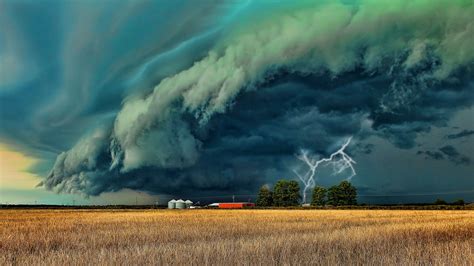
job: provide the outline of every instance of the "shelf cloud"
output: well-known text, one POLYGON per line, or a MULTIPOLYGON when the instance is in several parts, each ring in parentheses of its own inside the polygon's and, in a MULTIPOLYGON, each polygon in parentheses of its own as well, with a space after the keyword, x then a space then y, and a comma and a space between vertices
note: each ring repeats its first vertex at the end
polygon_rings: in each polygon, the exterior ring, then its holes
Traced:
MULTIPOLYGON (((65 135, 62 147, 53 144, 49 152, 58 154, 54 164, 41 185, 54 191, 92 195, 128 188, 157 193, 196 193, 248 191, 282 176, 290 175, 289 164, 300 147, 304 147, 322 155, 331 154, 349 135, 354 137, 348 151, 356 157, 370 154, 377 146, 367 142, 375 136, 391 143, 398 149, 416 149, 421 135, 429 134, 433 127, 444 127, 458 111, 472 108, 474 101, 474 38, 473 4, 466 1, 324 1, 319 3, 303 2, 276 6, 262 3, 238 4, 230 6, 207 7, 200 10, 183 9, 189 21, 161 22, 161 31, 130 46, 105 46, 106 42, 115 43, 132 32, 126 29, 127 21, 134 19, 134 12, 145 12, 138 6, 124 6, 122 12, 114 15, 109 26, 110 35, 103 36, 100 31, 79 30, 88 26, 85 21, 79 21, 77 35, 67 43, 63 60, 76 62, 66 69, 60 96, 36 117, 63 132, 86 125, 87 130, 73 130, 84 135, 65 135), (103 55, 93 59, 82 58, 82 48, 103 55), (94 38, 105 38, 91 46, 84 42, 94 38), (95 72, 84 73, 78 69, 90 67, 95 68, 95 72), (206 12, 212 12, 212 19, 203 17, 206 12), (131 52, 138 44, 141 49, 131 52)), ((452 146, 446 145, 436 151, 418 152, 436 160, 448 160, 457 165, 469 165, 469 161, 452 146)), ((469 131, 462 131, 462 135, 451 133, 449 139, 470 135, 469 131)), ((40 140, 39 144, 48 147, 49 140, 40 140)), ((54 133, 45 128, 44 135, 54 133)))

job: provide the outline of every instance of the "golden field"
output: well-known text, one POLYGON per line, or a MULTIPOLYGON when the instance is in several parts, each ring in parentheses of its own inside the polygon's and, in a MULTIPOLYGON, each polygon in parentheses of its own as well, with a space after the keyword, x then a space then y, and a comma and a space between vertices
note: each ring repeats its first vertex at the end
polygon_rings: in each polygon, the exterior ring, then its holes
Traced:
POLYGON ((324 265, 345 264, 405 265, 411 264, 454 265, 474 265, 474 211, 464 210, 451 211, 357 210, 0 210, 0 265, 71 265, 113 265, 117 264, 194 265, 297 265, 320 264, 324 265))

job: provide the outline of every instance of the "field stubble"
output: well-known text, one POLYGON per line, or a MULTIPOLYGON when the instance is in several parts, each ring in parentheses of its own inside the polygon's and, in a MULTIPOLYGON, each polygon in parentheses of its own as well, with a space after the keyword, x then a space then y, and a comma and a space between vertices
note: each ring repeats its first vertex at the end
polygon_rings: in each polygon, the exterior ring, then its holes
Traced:
POLYGON ((16 264, 20 265, 117 264, 146 264, 173 265, 193 264, 264 265, 353 264, 393 265, 397 264, 474 265, 474 211, 411 211, 387 210, 132 210, 0 210, 0 265, 16 264))

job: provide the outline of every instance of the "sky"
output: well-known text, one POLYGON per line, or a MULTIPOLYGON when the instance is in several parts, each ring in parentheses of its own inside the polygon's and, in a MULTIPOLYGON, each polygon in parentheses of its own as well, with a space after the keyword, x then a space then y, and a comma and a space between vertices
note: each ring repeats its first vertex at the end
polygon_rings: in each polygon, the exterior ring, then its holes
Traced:
MULTIPOLYGON (((84 204, 148 204, 173 198, 189 198, 195 201, 211 201, 236 195, 241 200, 252 198, 260 186, 273 184, 280 178, 299 180, 294 172, 305 168, 296 156, 304 148, 315 160, 327 157, 352 138, 345 151, 354 161, 355 175, 349 179, 358 190, 359 202, 374 203, 432 202, 437 199, 474 201, 474 67, 474 2, 467 0, 440 1, 436 0, 272 1, 118 1, 0 0, 0 203, 84 204)), ((350 177, 347 167, 335 174, 332 164, 317 169, 315 185, 331 186, 350 177)))

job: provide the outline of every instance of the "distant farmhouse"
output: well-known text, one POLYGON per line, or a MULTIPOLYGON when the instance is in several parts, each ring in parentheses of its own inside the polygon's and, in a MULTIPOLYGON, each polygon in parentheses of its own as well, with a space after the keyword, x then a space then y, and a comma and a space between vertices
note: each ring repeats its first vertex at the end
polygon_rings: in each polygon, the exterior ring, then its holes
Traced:
MULTIPOLYGON (((241 209, 255 207, 255 203, 247 202, 232 202, 230 203, 213 203, 206 206, 209 208, 232 209, 241 209)), ((194 208, 197 206, 193 206, 193 202, 189 200, 184 201, 183 199, 175 200, 173 199, 168 202, 168 209, 181 209, 194 208)))

